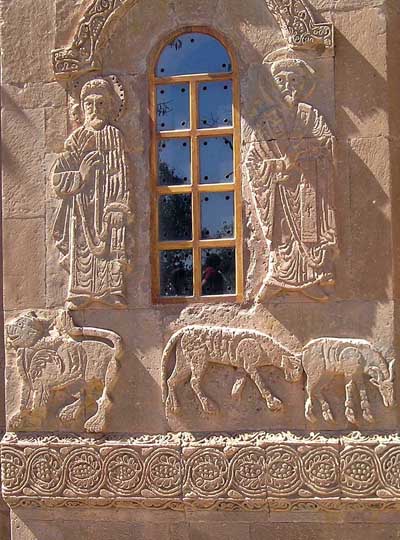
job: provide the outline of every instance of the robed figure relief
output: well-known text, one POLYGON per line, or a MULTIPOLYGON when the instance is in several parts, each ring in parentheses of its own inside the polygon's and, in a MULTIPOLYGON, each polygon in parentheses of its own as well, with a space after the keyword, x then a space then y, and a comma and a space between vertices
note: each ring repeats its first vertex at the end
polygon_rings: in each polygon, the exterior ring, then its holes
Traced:
POLYGON ((255 302, 263 302, 280 293, 299 292, 316 300, 327 300, 329 288, 334 284, 332 257, 336 250, 337 238, 333 202, 334 165, 333 158, 333 136, 324 118, 317 109, 302 100, 310 96, 314 88, 314 69, 305 61, 295 57, 292 50, 275 51, 273 62, 267 57, 271 72, 281 98, 280 102, 272 102, 260 116, 259 132, 253 135, 246 162, 258 220, 269 252, 268 270, 255 302))
POLYGON ((84 118, 83 125, 74 131, 65 143, 65 150, 55 162, 52 172, 53 187, 61 201, 54 225, 54 236, 57 247, 61 253, 61 263, 69 273, 67 308, 77 309, 95 301, 117 307, 125 306, 125 276, 128 264, 126 249, 126 227, 130 209, 127 159, 122 133, 110 123, 117 96, 111 83, 104 78, 96 78, 86 83, 81 90, 80 103, 84 118))

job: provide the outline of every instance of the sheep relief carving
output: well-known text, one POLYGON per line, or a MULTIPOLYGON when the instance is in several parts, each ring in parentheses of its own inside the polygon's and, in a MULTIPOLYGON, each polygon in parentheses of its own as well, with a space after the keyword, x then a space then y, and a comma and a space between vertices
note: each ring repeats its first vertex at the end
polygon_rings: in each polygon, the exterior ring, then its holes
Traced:
POLYGON ((123 353, 121 339, 115 332, 96 328, 75 326, 71 317, 67 311, 60 310, 55 317, 48 319, 40 318, 33 312, 22 314, 6 324, 6 342, 9 349, 14 352, 21 383, 21 397, 17 413, 9 420, 9 429, 18 430, 25 427, 26 421, 31 417, 38 417, 42 421, 46 415, 46 408, 53 393, 58 390, 66 390, 74 400, 63 407, 58 414, 59 419, 67 426, 86 412, 86 397, 93 392, 98 399, 95 413, 84 422, 84 429, 89 432, 101 432, 105 430, 107 412, 111 405, 110 392, 116 379, 120 359, 123 353))
POLYGON ((232 389, 232 397, 239 400, 247 380, 252 379, 270 411, 279 411, 284 403, 272 393, 261 376, 260 369, 267 366, 279 368, 288 382, 299 383, 306 377, 306 390, 305 417, 312 423, 317 419, 314 413, 316 403, 320 404, 323 419, 327 422, 335 422, 333 414, 323 392, 336 376, 344 378, 346 395, 344 406, 345 418, 352 424, 358 424, 355 412, 355 399, 357 390, 363 417, 368 423, 374 420, 366 388, 366 381, 378 388, 385 407, 391 407, 394 403, 394 359, 389 362, 367 341, 359 339, 329 338, 314 339, 304 346, 300 353, 294 353, 268 335, 254 330, 214 326, 191 325, 183 328, 173 334, 165 347, 162 358, 163 398, 167 416, 171 413, 176 415, 180 414, 181 408, 177 394, 178 387, 190 379, 190 384, 205 413, 216 413, 219 407, 202 390, 201 383, 209 364, 219 364, 236 369, 236 380, 232 389))

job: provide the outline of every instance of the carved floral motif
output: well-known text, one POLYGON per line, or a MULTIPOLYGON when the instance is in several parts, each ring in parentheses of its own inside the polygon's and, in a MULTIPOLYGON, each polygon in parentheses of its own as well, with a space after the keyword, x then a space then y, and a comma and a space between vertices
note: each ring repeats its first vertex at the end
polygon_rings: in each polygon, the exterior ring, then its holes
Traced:
POLYGON ((7 434, 2 443, 1 459, 4 499, 12 506, 24 505, 85 506, 118 506, 118 501, 125 505, 160 508, 180 509, 184 508, 257 509, 312 511, 366 508, 377 509, 395 508, 400 502, 399 480, 400 442, 398 434, 367 437, 363 443, 347 436, 326 438, 318 434, 307 436, 279 433, 270 434, 259 432, 242 434, 241 438, 231 436, 202 438, 189 433, 174 434, 174 446, 167 442, 168 438, 160 435, 157 442, 145 444, 138 438, 125 439, 104 437, 99 439, 68 437, 43 444, 43 437, 32 435, 28 437, 7 434))

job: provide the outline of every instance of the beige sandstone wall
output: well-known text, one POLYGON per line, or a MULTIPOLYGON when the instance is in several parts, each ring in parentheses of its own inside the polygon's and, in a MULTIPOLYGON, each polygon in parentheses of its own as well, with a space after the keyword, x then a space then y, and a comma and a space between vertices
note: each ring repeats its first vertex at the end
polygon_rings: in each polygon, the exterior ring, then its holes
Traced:
MULTIPOLYGON (((375 345, 386 360, 398 355, 398 291, 399 221, 397 216, 400 101, 399 84, 399 34, 400 10, 395 0, 312 0, 308 4, 317 21, 334 23, 335 49, 304 50, 316 72, 316 89, 309 102, 322 114, 335 137, 335 205, 339 253, 335 259, 336 286, 328 302, 320 303, 299 294, 280 296, 258 305, 253 302, 265 276, 268 258, 254 206, 246 159, 252 143, 265 137, 258 124, 258 105, 263 99, 263 83, 271 80, 264 56, 288 44, 264 0, 226 0, 195 2, 188 0, 140 0, 115 20, 103 37, 105 44, 98 52, 100 75, 117 75, 125 91, 125 114, 116 122, 127 144, 134 217, 127 230, 133 270, 127 277, 128 309, 91 306, 71 313, 75 326, 112 330, 122 338, 124 354, 112 393, 113 401, 102 430, 110 439, 145 434, 154 435, 151 445, 162 445, 155 436, 173 432, 223 433, 292 431, 309 442, 295 446, 300 458, 310 449, 309 433, 322 431, 336 452, 352 445, 342 437, 352 430, 366 431, 365 447, 376 456, 379 481, 352 486, 343 472, 346 457, 335 462, 342 492, 288 492, 286 509, 270 502, 257 513, 246 510, 247 495, 227 488, 221 498, 230 499, 216 510, 176 503, 177 509, 152 509, 149 503, 131 503, 135 508, 111 508, 115 495, 108 487, 91 493, 90 486, 77 493, 69 484, 52 504, 57 489, 43 476, 41 491, 32 483, 13 492, 7 483, 7 502, 13 506, 11 520, 13 540, 104 539, 183 540, 295 538, 321 540, 361 538, 367 533, 375 540, 397 538, 400 534, 400 522, 396 508, 399 492, 396 478, 385 476, 383 446, 395 449, 399 438, 371 439, 379 433, 384 435, 398 431, 399 409, 385 407, 376 387, 366 382, 374 423, 363 420, 360 405, 355 406, 356 424, 346 420, 344 380, 337 377, 326 393, 336 421, 328 424, 317 407, 317 421, 311 424, 304 415, 305 381, 289 384, 278 371, 262 371, 266 381, 285 406, 279 413, 269 410, 253 382, 247 382, 240 402, 230 397, 236 374, 233 369, 213 366, 207 371, 202 389, 220 405, 218 414, 205 415, 189 384, 180 386, 181 415, 166 413, 162 397, 161 353, 172 333, 189 324, 215 325, 257 330, 270 336, 295 353, 311 340, 326 337, 363 339, 375 345), (190 25, 209 26, 227 37, 238 57, 241 92, 245 302, 238 304, 153 305, 151 300, 149 158, 150 132, 148 114, 149 62, 154 50, 170 33, 190 25), (361 501, 348 508, 338 502, 343 498, 364 499, 378 500, 377 510, 361 501), (87 501, 93 496, 92 508, 73 509, 75 499, 87 501), (295 498, 313 500, 315 505, 291 507, 295 498), (331 512, 317 500, 332 495, 331 512), (26 509, 16 499, 27 499, 26 509)), ((75 82, 55 81, 50 51, 68 46, 90 2, 73 0, 8 0, 2 2, 2 149, 4 316, 7 322, 31 309, 43 320, 53 320, 58 310, 64 308, 69 276, 58 263, 59 253, 51 235, 59 200, 51 187, 51 169, 74 126, 68 111, 69 101, 94 74, 85 74, 75 82)), ((67 461, 71 445, 97 446, 85 431, 81 416, 66 426, 56 415, 69 399, 62 389, 52 396, 45 411, 34 411, 17 426, 9 424, 17 412, 23 388, 14 350, 7 346, 5 398, 8 431, 22 431, 19 437, 10 435, 4 445, 19 448, 28 462, 38 449, 29 444, 29 432, 58 433, 59 441, 37 440, 67 461), (65 435, 73 432, 82 438, 79 443, 65 435)), ((182 487, 188 499, 202 498, 207 489, 182 487)), ((134 446, 144 460, 154 454, 126 438, 122 444, 134 446)), ((218 449, 233 459, 236 443, 227 441, 218 449)), ((6 511, 0 508, 0 538, 6 540, 6 511)), ((153 485, 146 475, 146 490, 133 498, 148 499, 153 485)), ((251 448, 269 448, 261 435, 262 442, 249 438, 251 448)), ((93 401, 85 412, 85 421, 96 411, 93 401)), ((180 440, 176 451, 181 455, 186 444, 180 440)), ((399 396, 398 379, 394 377, 394 394, 399 396)), ((100 344, 90 358, 103 354, 100 344)), ((106 449, 100 457, 105 461, 111 449, 106 449)), ((185 458, 197 451, 194 443, 185 458)), ((5 454, 6 474, 11 474, 5 454)), ((18 461, 13 471, 24 468, 18 461)))

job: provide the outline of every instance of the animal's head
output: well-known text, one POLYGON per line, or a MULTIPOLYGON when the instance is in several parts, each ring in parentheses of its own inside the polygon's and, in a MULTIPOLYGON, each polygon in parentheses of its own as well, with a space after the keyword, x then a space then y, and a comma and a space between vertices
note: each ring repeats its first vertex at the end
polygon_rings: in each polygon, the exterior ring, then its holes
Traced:
POLYGON ((379 355, 380 359, 379 365, 372 365, 368 367, 367 372, 370 377, 370 383, 377 387, 382 397, 385 407, 391 407, 394 403, 394 383, 393 379, 394 375, 394 366, 395 360, 392 360, 387 364, 385 360, 377 353, 379 355))
POLYGON ((302 376, 303 370, 300 356, 298 357, 294 355, 288 355, 282 355, 281 366, 284 372, 285 379, 289 382, 296 382, 300 380, 302 376))
POLYGON ((25 348, 34 346, 44 334, 44 329, 42 321, 38 318, 34 312, 31 312, 21 315, 6 324, 6 336, 8 344, 15 349, 25 348))

